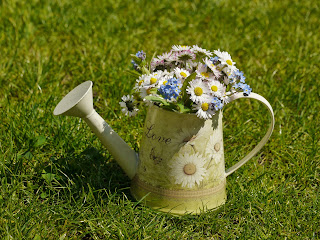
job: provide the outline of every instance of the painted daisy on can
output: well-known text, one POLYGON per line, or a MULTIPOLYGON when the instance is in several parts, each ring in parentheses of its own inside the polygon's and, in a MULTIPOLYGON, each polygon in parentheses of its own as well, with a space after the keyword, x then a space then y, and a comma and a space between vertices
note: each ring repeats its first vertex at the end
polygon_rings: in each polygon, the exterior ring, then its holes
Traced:
POLYGON ((230 98, 234 93, 242 92, 244 96, 250 95, 252 89, 245 81, 244 73, 236 67, 236 63, 228 52, 219 49, 212 52, 196 45, 191 46, 181 45, 173 45, 170 51, 164 53, 153 57, 149 59, 144 51, 139 51, 135 54, 131 54, 133 69, 126 71, 136 78, 134 86, 129 101, 127 95, 120 104, 124 113, 129 116, 134 116, 137 112, 138 106, 154 104, 164 109, 182 113, 194 113, 198 117, 202 119, 210 119, 227 104, 230 102, 230 98))
POLYGON ((174 180, 175 184, 181 184, 182 187, 192 188, 196 185, 200 185, 200 184, 206 175, 207 171, 205 167, 204 166, 206 162, 204 157, 200 154, 199 153, 191 154, 185 153, 181 153, 174 159, 170 166, 171 169, 170 174, 174 180))
POLYGON ((206 153, 211 159, 214 164, 218 164, 223 158, 223 139, 222 132, 220 131, 215 131, 214 134, 211 135, 208 141, 206 149, 206 153))

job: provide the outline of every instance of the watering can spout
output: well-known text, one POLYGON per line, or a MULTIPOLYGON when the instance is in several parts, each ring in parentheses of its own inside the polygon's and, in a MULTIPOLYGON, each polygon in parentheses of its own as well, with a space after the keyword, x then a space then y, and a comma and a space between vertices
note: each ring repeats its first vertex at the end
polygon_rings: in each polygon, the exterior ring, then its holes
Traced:
POLYGON ((125 172, 131 180, 135 175, 137 170, 138 160, 138 156, 136 152, 131 148, 128 145, 104 120, 93 108, 92 85, 93 83, 90 81, 86 81, 75 88, 64 97, 58 104, 54 110, 54 115, 76 116, 81 118, 88 124, 91 129, 97 136, 105 147, 106 147, 116 160, 120 166, 125 172))

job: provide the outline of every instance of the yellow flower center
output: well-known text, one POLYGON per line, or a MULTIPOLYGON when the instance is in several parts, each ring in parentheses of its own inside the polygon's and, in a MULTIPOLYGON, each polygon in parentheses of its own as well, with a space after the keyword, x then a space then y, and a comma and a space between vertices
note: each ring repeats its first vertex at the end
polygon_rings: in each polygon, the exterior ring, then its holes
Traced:
POLYGON ((152 77, 150 80, 150 83, 153 84, 157 82, 157 79, 152 77))
POLYGON ((209 77, 209 73, 203 72, 202 71, 201 75, 207 78, 209 77))
POLYGON ((140 80, 138 84, 139 84, 140 87, 141 85, 144 81, 142 80, 140 80))
POLYGON ((203 111, 207 111, 209 108, 209 104, 207 103, 202 103, 201 107, 203 111))
POLYGON ((231 60, 227 60, 226 62, 228 65, 232 65, 232 61, 231 60))
POLYGON ((187 175, 193 175, 196 171, 196 165, 192 163, 187 163, 189 164, 186 164, 183 168, 184 173, 187 175))
POLYGON ((214 85, 212 85, 211 88, 211 90, 215 92, 218 91, 218 87, 214 85))
POLYGON ((167 81, 165 81, 164 80, 163 85, 166 85, 167 81))
POLYGON ((184 77, 187 77, 187 74, 183 72, 180 72, 180 75, 184 77))
POLYGON ((196 87, 194 90, 195 95, 197 96, 201 96, 203 93, 203 91, 201 87, 196 87))
POLYGON ((148 88, 146 91, 146 92, 148 96, 151 92, 151 89, 153 88, 148 88))

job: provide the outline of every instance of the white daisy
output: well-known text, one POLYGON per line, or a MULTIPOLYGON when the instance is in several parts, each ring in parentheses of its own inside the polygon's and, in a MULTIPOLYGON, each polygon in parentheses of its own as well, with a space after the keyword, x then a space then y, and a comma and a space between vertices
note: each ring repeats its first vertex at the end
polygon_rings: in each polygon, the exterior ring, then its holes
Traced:
POLYGON ((222 131, 219 131, 219 129, 216 129, 212 135, 211 135, 207 144, 206 151, 206 155, 209 155, 214 163, 217 164, 222 160, 223 154, 223 140, 222 131))
POLYGON ((233 74, 238 70, 235 66, 227 66, 222 69, 222 70, 228 77, 232 75, 233 74))
POLYGON ((213 94, 215 96, 219 97, 219 98, 225 94, 226 88, 225 86, 218 81, 216 80, 212 80, 207 83, 211 94, 213 94))
POLYGON ((230 78, 228 76, 224 76, 223 79, 225 85, 228 85, 230 82, 230 78))
POLYGON ((196 114, 198 118, 205 119, 205 120, 211 118, 215 113, 215 112, 211 106, 211 99, 208 98, 208 100, 203 102, 199 102, 198 104, 194 104, 193 106, 193 110, 197 110, 196 114))
POLYGON ((205 101, 208 96, 207 93, 209 93, 209 90, 207 84, 205 83, 200 79, 198 79, 196 78, 189 83, 189 85, 186 90, 188 94, 192 95, 190 97, 190 98, 193 102, 197 103, 203 101, 205 101))
POLYGON ((178 68, 178 67, 174 69, 175 74, 177 78, 184 80, 190 75, 189 71, 186 70, 182 68, 178 68))
POLYGON ((218 56, 219 58, 220 63, 225 65, 234 66, 236 63, 232 61, 232 59, 229 53, 224 51, 222 52, 219 50, 214 50, 214 54, 218 56))
POLYGON ((148 95, 147 90, 148 89, 142 87, 138 89, 139 95, 143 100, 147 95, 148 95))
POLYGON ((160 80, 159 78, 159 83, 158 87, 160 88, 161 85, 165 85, 170 78, 173 78, 174 74, 171 72, 164 71, 162 74, 160 80))
POLYGON ((183 186, 181 187, 186 187, 191 188, 196 185, 199 185, 206 175, 207 171, 204 167, 205 163, 205 158, 201 155, 198 153, 191 155, 187 153, 182 153, 176 157, 170 165, 171 171, 170 170, 170 175, 174 178, 175 184, 180 184, 183 186))
POLYGON ((159 79, 161 78, 162 74, 163 71, 159 70, 151 74, 139 76, 141 77, 135 82, 137 82, 139 87, 141 88, 145 88, 147 89, 157 87, 159 83, 159 79))
POLYGON ((209 51, 205 49, 201 48, 196 45, 193 45, 191 49, 194 53, 198 54, 202 54, 210 57, 211 55, 212 57, 212 53, 209 51))
POLYGON ((215 77, 218 78, 220 77, 221 73, 218 69, 209 58, 206 58, 204 61, 207 66, 212 72, 215 77))
POLYGON ((153 70, 157 68, 158 66, 158 68, 162 68, 166 65, 165 64, 164 60, 161 60, 157 58, 153 58, 151 61, 150 66, 151 64, 151 69, 153 70))
POLYGON ((231 97, 230 97, 232 93, 230 92, 224 92, 224 93, 221 97, 222 100, 224 104, 225 105, 229 103, 230 103, 231 99, 231 97))
POLYGON ((200 63, 199 63, 197 68, 196 71, 198 77, 202 79, 209 79, 214 77, 213 73, 208 71, 207 65, 200 63))
POLYGON ((143 74, 145 75, 141 75, 138 79, 136 79, 135 87, 134 85, 134 90, 139 91, 139 89, 143 87, 144 86, 145 78, 149 75, 143 74))
POLYGON ((190 61, 192 62, 187 62, 186 65, 186 69, 190 72, 194 72, 194 71, 198 66, 198 62, 196 62, 190 61))
POLYGON ((222 69, 228 76, 232 74, 237 69, 235 65, 236 64, 232 59, 229 53, 224 51, 222 52, 219 50, 215 50, 214 53, 215 54, 219 57, 219 60, 222 65, 224 65, 224 68, 222 69))
POLYGON ((171 62, 173 58, 173 56, 172 52, 168 52, 166 53, 161 54, 163 55, 158 55, 157 58, 158 59, 161 61, 171 62))
POLYGON ((196 58, 196 55, 192 52, 189 50, 184 50, 179 52, 178 52, 175 54, 178 62, 183 62, 183 63, 187 61, 188 62, 190 62, 196 58))
POLYGON ((172 51, 178 51, 189 50, 192 48, 190 46, 180 45, 173 45, 172 47, 172 51))
POLYGON ((139 110, 136 107, 135 101, 132 95, 126 95, 128 96, 123 96, 121 99, 124 101, 120 102, 119 103, 122 108, 121 111, 126 115, 131 116, 135 116, 139 110))

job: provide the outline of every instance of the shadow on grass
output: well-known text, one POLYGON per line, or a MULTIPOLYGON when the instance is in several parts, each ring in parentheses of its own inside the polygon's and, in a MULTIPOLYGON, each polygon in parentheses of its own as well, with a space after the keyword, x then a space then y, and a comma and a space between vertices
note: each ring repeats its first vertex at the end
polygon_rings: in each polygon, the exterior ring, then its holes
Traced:
POLYGON ((105 156, 95 148, 91 147, 86 149, 78 155, 72 151, 71 151, 61 158, 55 160, 54 164, 57 175, 57 180, 61 186, 69 189, 73 195, 83 191, 87 192, 92 191, 94 195, 95 192, 104 198, 107 198, 106 194, 100 194, 103 192, 113 193, 118 192, 124 193, 132 201, 129 188, 130 186, 130 179, 125 174, 114 159, 105 156))

